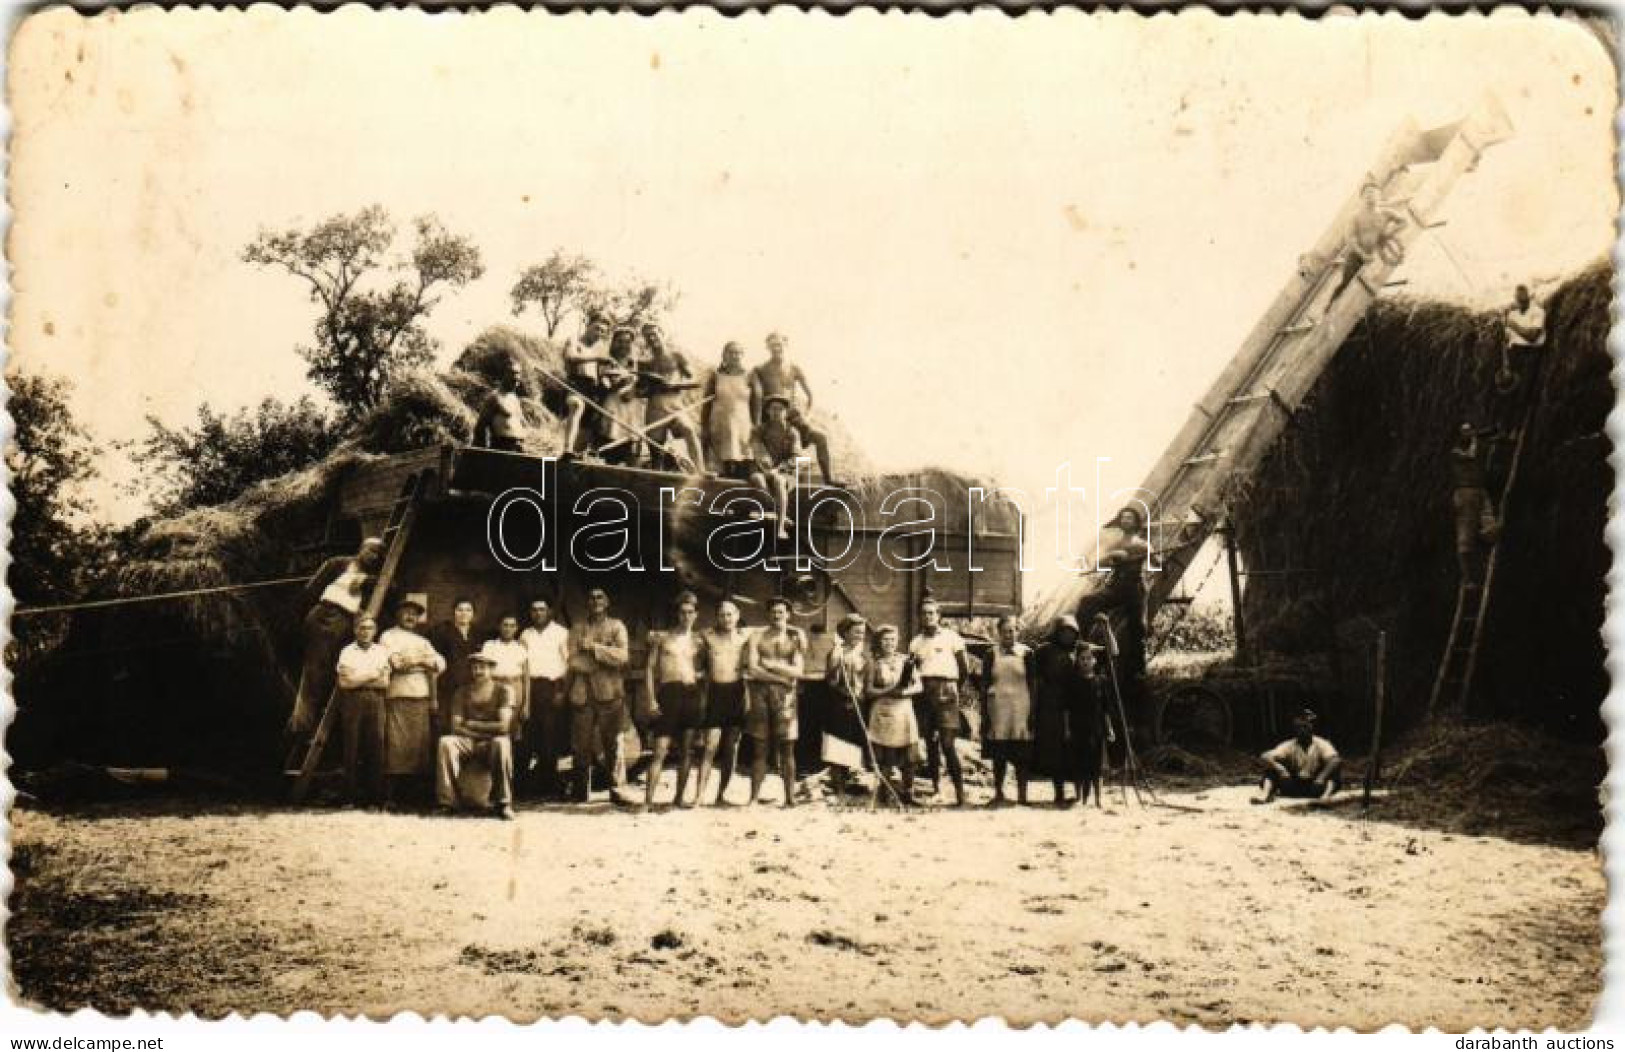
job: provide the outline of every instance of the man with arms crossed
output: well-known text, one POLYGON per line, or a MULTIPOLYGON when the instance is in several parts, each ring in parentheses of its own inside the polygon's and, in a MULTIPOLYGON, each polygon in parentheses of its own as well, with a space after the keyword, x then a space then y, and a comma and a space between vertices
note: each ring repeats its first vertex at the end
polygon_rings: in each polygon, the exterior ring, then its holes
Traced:
POLYGON ((457 788, 462 765, 471 758, 487 764, 491 777, 489 804, 495 817, 511 822, 515 817, 512 809, 514 700, 510 686, 495 680, 490 673, 496 660, 483 650, 470 658, 471 679, 458 688, 451 707, 450 732, 440 738, 438 745, 436 789, 438 806, 443 813, 454 813, 459 802, 457 788))
POLYGON ((940 608, 934 599, 926 599, 921 606, 922 631, 910 642, 909 653, 914 660, 922 688, 919 711, 921 732, 932 743, 931 772, 935 792, 940 795, 940 773, 936 754, 939 749, 955 790, 956 806, 961 807, 965 804, 963 774, 955 743, 960 729, 960 700, 969 676, 969 663, 965 644, 957 632, 941 624, 940 608))
POLYGON ((750 703, 746 719, 746 731, 754 742, 749 803, 755 804, 766 775, 767 753, 770 746, 776 751, 785 791, 784 807, 795 807, 796 766, 794 752, 798 731, 796 689, 805 664, 806 640, 800 629, 790 624, 790 602, 782 597, 775 597, 768 605, 769 625, 757 632, 746 646, 746 676, 750 683, 750 703))

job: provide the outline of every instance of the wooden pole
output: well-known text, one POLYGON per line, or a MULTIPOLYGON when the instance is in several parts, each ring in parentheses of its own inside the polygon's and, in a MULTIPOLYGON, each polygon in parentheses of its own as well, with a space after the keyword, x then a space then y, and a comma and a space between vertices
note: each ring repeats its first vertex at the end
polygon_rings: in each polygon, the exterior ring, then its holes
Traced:
POLYGON ((1233 612, 1233 625, 1235 637, 1236 665, 1248 665, 1249 653, 1242 604, 1242 590, 1233 522, 1226 522, 1220 531, 1226 554, 1233 612))
POLYGON ((1385 703, 1387 650, 1386 631, 1379 631, 1376 644, 1374 707, 1374 718, 1370 753, 1364 781, 1362 807, 1369 808, 1380 763, 1381 735, 1385 703))

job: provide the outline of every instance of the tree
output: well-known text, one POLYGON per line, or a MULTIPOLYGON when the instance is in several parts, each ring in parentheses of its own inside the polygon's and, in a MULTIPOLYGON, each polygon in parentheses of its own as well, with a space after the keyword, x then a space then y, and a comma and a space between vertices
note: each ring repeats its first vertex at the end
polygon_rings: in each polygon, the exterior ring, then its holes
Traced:
POLYGON ((87 577, 95 568, 86 563, 101 533, 84 521, 90 509, 82 487, 95 476, 92 437, 73 419, 68 403, 72 388, 66 380, 46 374, 12 370, 6 378, 12 392, 8 406, 14 423, 14 437, 6 453, 16 508, 12 523, 10 584, 19 605, 58 602, 78 596, 87 577))
POLYGON ((576 298, 577 308, 583 316, 602 315, 613 325, 624 325, 636 328, 646 322, 663 323, 666 314, 674 309, 679 299, 679 294, 668 285, 657 284, 638 278, 633 278, 616 285, 596 285, 585 288, 576 298))
POLYGON ((415 219, 415 242, 407 257, 389 263, 386 257, 395 238, 395 226, 384 208, 374 205, 352 215, 334 215, 309 230, 262 231, 243 252, 245 262, 282 269, 306 282, 320 312, 314 326, 315 345, 298 349, 309 365, 307 376, 333 398, 345 422, 352 422, 375 405, 390 378, 403 369, 428 364, 437 345, 422 326, 445 288, 462 288, 485 272, 479 251, 468 238, 448 232, 433 215, 415 219), (406 276, 380 288, 361 288, 363 281, 384 271, 406 272, 406 276))
POLYGON ((196 425, 171 429, 149 415, 149 435, 131 452, 135 460, 152 471, 147 484, 155 512, 167 516, 195 508, 222 504, 238 496, 254 483, 306 467, 329 454, 339 441, 340 430, 308 396, 288 404, 269 397, 252 409, 241 409, 229 416, 213 411, 207 403, 200 406, 196 425))
POLYGON ((580 255, 567 256, 560 250, 555 250, 546 262, 530 266, 524 270, 510 292, 514 315, 520 315, 527 305, 534 304, 542 316, 548 337, 552 338, 568 312, 579 305, 584 294, 591 290, 595 267, 591 261, 580 255))

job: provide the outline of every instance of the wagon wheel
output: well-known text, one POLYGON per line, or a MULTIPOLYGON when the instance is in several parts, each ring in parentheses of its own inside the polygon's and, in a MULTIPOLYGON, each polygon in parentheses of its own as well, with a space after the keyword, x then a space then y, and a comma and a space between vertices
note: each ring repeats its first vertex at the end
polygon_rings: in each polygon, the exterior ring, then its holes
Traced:
POLYGON ((1230 704, 1222 695, 1210 688, 1198 685, 1188 685, 1176 688, 1165 694, 1157 704, 1154 729, 1156 742, 1160 745, 1173 744, 1191 752, 1200 752, 1209 747, 1230 745, 1233 733, 1233 716, 1230 704))
POLYGON ((821 613, 829 602, 830 588, 828 574, 816 571, 795 574, 785 585, 783 594, 791 603, 793 613, 798 617, 809 618, 821 613))

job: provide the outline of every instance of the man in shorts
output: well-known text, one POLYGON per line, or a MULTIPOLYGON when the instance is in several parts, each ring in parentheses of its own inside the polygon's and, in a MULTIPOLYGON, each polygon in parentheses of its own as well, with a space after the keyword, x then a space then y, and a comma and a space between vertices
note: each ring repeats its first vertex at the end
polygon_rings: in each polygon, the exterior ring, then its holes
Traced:
POLYGON ((1262 794, 1250 801, 1256 804, 1268 804, 1278 797, 1324 800, 1331 797, 1340 787, 1341 758, 1334 746, 1326 739, 1313 734, 1317 715, 1305 707, 1294 719, 1294 737, 1263 754, 1261 760, 1266 769, 1261 782, 1262 794))
POLYGON ((1398 256, 1403 252, 1394 236, 1405 227, 1405 220, 1396 212, 1382 204, 1380 187, 1368 182, 1361 191, 1362 202, 1350 224, 1342 258, 1342 274, 1339 283, 1327 304, 1327 312, 1349 286, 1354 282, 1369 263, 1382 257, 1387 253, 1389 258, 1398 256))
POLYGON ((720 780, 715 805, 723 805, 726 790, 735 770, 739 741, 746 714, 746 685, 743 677, 745 650, 751 633, 740 625, 740 610, 732 599, 723 599, 718 605, 715 626, 704 633, 702 650, 706 663, 706 698, 703 723, 704 740, 697 787, 697 798, 703 798, 713 762, 720 754, 720 780))
POLYGON ((770 746, 776 753, 785 790, 784 807, 795 807, 796 769, 794 751, 798 734, 796 693, 798 681, 805 667, 806 641, 802 630, 790 624, 791 607, 786 597, 775 597, 768 605, 769 625, 755 634, 746 647, 746 676, 750 683, 750 703, 746 717, 745 731, 754 741, 749 803, 756 803, 766 775, 768 751, 770 746))
POLYGON ((604 342, 610 328, 604 316, 594 313, 587 318, 581 337, 566 346, 563 355, 569 388, 551 388, 544 396, 544 405, 557 416, 565 416, 565 433, 563 447, 565 455, 575 454, 594 444, 604 430, 602 420, 596 416, 590 427, 584 427, 588 410, 587 398, 602 406, 606 391, 602 377, 602 368, 608 357, 608 345, 604 342))
POLYGON ((917 705, 917 715, 921 732, 933 746, 930 758, 934 794, 940 795, 940 771, 938 751, 946 764, 955 792, 957 808, 965 805, 963 774, 956 746, 961 720, 961 700, 969 674, 968 654, 963 639, 952 629, 942 625, 940 608, 935 600, 927 598, 921 605, 922 630, 910 643, 909 654, 913 659, 922 690, 917 705))
POLYGON ((667 753, 673 741, 677 741, 680 752, 674 802, 680 808, 687 807, 685 796, 696 731, 704 724, 704 700, 700 679, 703 662, 703 638, 695 629, 697 618, 697 599, 693 592, 684 591, 676 599, 677 624, 671 631, 649 633, 646 684, 652 704, 653 758, 647 772, 645 799, 640 811, 647 812, 652 805, 667 753))
POLYGON ((789 408, 787 422, 798 434, 802 443, 813 446, 824 482, 831 486, 840 486, 833 476, 827 436, 808 421, 802 409, 796 406, 796 393, 800 392, 803 398, 805 412, 810 412, 813 404, 812 391, 800 366, 786 359, 787 337, 774 331, 765 340, 770 359, 751 370, 750 379, 755 422, 760 425, 765 415, 767 400, 776 397, 783 398, 789 408))
POLYGON ((658 459, 662 453, 669 437, 675 437, 683 446, 688 458, 688 470, 694 473, 704 473, 706 465, 698 427, 689 416, 697 414, 697 407, 691 406, 693 393, 699 387, 683 354, 665 347, 661 330, 653 322, 642 325, 641 336, 648 353, 640 374, 641 391, 647 400, 645 410, 645 432, 656 448, 651 450, 651 457, 658 459))
POLYGON ((1498 539, 1500 528, 1494 504, 1489 494, 1485 451, 1480 440, 1496 435, 1495 429, 1477 429, 1469 421, 1459 425, 1457 441, 1450 451, 1454 539, 1462 581, 1471 583, 1477 580, 1481 551, 1498 539))

